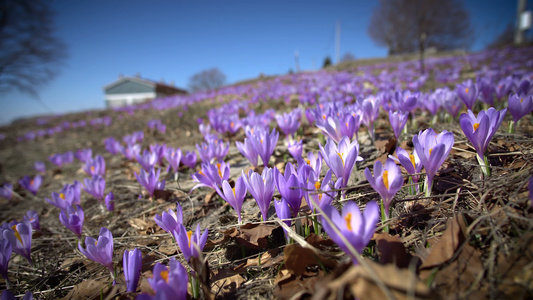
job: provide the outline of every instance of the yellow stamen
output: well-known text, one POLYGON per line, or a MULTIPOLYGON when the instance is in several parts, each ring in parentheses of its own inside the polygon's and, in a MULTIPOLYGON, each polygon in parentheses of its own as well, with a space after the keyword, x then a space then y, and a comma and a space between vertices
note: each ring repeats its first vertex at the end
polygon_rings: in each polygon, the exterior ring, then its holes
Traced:
POLYGON ((90 168, 91 172, 93 172, 94 174, 95 170, 94 166, 91 166, 90 168))
POLYGON ((224 177, 222 175, 221 168, 221 164, 219 163, 217 163, 218 173, 221 178, 224 177))
POLYGON ((429 151, 429 155, 431 155, 433 148, 430 148, 429 151))
POLYGON ((168 283, 168 275, 169 271, 168 270, 164 270, 160 272, 160 277, 164 280, 165 280, 166 283, 168 283))
POLYGON ((469 92, 469 88, 467 88, 469 87, 465 88, 465 93, 468 93, 469 92))
POLYGON ((473 126, 474 132, 479 128, 480 124, 478 123, 474 123, 473 126))
POLYGON ((389 189, 388 175, 388 171, 384 169, 382 177, 383 178, 383 182, 387 190, 389 189))
POLYGON ((189 249, 191 245, 191 241, 192 231, 188 231, 187 234, 189 249))
POLYGON ((260 143, 263 144, 263 139, 262 140, 261 138, 260 143))
POLYGON ((97 239, 94 244, 95 244, 96 247, 97 245, 97 239))
POLYGON ((22 245, 23 243, 23 242, 19 233, 16 227, 16 225, 13 225, 12 228, 14 231, 14 233, 16 237, 20 242, 22 245))
POLYGON ((352 215, 353 214, 349 213, 344 217, 346 225, 346 226, 349 231, 352 231, 353 230, 351 225, 351 221, 352 215))
POLYGON ((317 191, 318 190, 319 190, 321 186, 321 182, 320 181, 316 181, 314 185, 317 191))
POLYGON ((30 185, 34 185, 34 180, 33 178, 30 182, 30 185))
POLYGON ((311 165, 310 162, 310 160, 308 159, 306 159, 306 163, 309 165, 311 165))
POLYGON ((414 155, 410 154, 412 155, 409 155, 410 160, 414 168, 416 169, 416 164, 414 155))
POLYGON ((344 167, 344 160, 341 154, 339 153, 337 153, 338 155, 341 159, 343 165, 344 167))
POLYGON ((326 115, 324 115, 326 114, 322 115, 322 117, 325 121, 326 119, 326 115))
POLYGON ((61 199, 65 200, 65 198, 66 198, 64 193, 60 193, 59 196, 61 199))
POLYGON ((233 188, 232 189, 234 197, 236 196, 235 189, 235 187, 233 188))
POLYGON ((231 122, 230 125, 231 128, 233 128, 235 124, 233 123, 235 122, 231 122))
POLYGON ((520 103, 522 103, 523 102, 523 98, 521 98, 520 103))

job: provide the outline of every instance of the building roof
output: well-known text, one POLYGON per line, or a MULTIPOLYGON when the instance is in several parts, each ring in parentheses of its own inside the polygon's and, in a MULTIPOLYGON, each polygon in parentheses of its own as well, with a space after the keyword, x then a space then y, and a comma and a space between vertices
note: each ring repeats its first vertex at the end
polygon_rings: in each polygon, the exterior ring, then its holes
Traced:
POLYGON ((104 86, 103 89, 106 93, 110 90, 126 82, 132 82, 140 84, 153 89, 158 92, 166 94, 170 94, 187 93, 187 91, 176 87, 172 84, 172 85, 165 84, 164 82, 158 82, 147 79, 142 78, 139 76, 120 76, 118 80, 104 86))

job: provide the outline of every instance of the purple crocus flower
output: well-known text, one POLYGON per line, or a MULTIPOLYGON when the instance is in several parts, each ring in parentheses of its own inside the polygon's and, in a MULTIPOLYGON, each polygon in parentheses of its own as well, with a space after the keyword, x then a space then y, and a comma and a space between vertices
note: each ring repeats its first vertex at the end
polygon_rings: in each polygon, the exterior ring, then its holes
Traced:
POLYGON ((68 229, 74 233, 80 240, 81 238, 84 220, 84 212, 82 208, 78 205, 74 206, 76 207, 68 206, 65 210, 61 210, 59 217, 60 222, 68 229))
POLYGON ((292 157, 297 160, 301 158, 302 157, 303 147, 303 141, 301 140, 290 140, 288 144, 288 150, 292 157))
POLYGON ((10 285, 8 275, 8 269, 9 261, 11 257, 12 253, 12 247, 10 242, 6 239, 2 237, 1 239, 0 237, 0 273, 4 279, 6 283, 8 289, 11 288, 10 285))
POLYGON ((389 120, 395 136, 398 141, 401 134, 401 133, 405 126, 407 122, 409 113, 408 112, 400 111, 394 111, 396 112, 389 111, 389 120))
POLYGON ((303 159, 298 162, 300 167, 304 165, 308 165, 315 173, 315 174, 319 174, 321 173, 322 161, 322 155, 319 151, 316 156, 313 152, 308 152, 307 155, 307 159, 303 159))
POLYGON ((53 154, 49 156, 49 161, 51 162, 60 168, 62 167, 64 163, 63 160, 63 154, 53 154))
POLYGON ((363 159, 358 155, 359 151, 359 145, 356 140, 350 143, 349 138, 343 137, 339 142, 337 146, 333 140, 328 139, 325 146, 319 145, 320 150, 325 162, 331 169, 338 179, 343 178, 341 187, 346 187, 352 171, 355 165, 356 161, 362 161, 363 159))
POLYGON ((242 177, 244 180, 247 189, 256 201, 260 209, 263 221, 266 221, 268 216, 268 209, 274 193, 275 187, 273 172, 271 168, 265 167, 261 175, 250 169, 247 176, 242 170, 242 177))
POLYGON ((340 141, 343 135, 342 136, 341 130, 341 126, 340 122, 337 117, 327 116, 326 120, 322 119, 318 119, 315 125, 317 127, 322 131, 322 133, 326 135, 332 139, 336 142, 340 141))
POLYGON ((267 129, 263 129, 257 126, 255 131, 249 133, 248 136, 254 148, 261 158, 265 167, 268 166, 269 161, 270 157, 273 153, 277 143, 279 137, 279 133, 274 129, 269 133, 267 129))
POLYGON ((167 150, 164 155, 165 158, 174 171, 174 172, 178 172, 178 171, 182 156, 182 153, 180 148, 174 149, 168 146, 167 150))
POLYGON ((138 175, 135 171, 134 174, 138 181, 141 185, 143 187, 147 190, 150 195, 150 198, 152 198, 156 189, 164 189, 165 185, 165 181, 160 182, 158 181, 160 174, 160 170, 155 171, 153 167, 152 167, 148 173, 143 169, 140 170, 140 174, 138 175))
POLYGON ((404 180, 403 180, 400 169, 396 164, 394 160, 390 158, 388 158, 385 163, 385 167, 378 159, 374 164, 373 172, 373 176, 368 167, 365 170, 365 176, 368 181, 375 191, 379 193, 382 199, 384 208, 384 214, 385 218, 388 218, 390 210, 390 205, 395 194, 400 190, 403 185, 404 180))
POLYGON ((84 190, 95 198, 99 201, 103 201, 104 199, 104 195, 105 185, 106 187, 105 179, 100 175, 94 175, 91 179, 87 178, 84 179, 84 186, 85 184, 84 190))
POLYGON ((114 155, 120 152, 121 148, 120 142, 119 142, 113 137, 109 137, 105 139, 104 138, 105 149, 110 153, 114 155))
POLYGON ((4 198, 8 200, 11 200, 13 191, 13 186, 11 183, 5 182, 1 188, 0 186, 0 197, 4 198))
POLYGON ((28 176, 24 176, 20 181, 19 179, 19 184, 24 188, 31 192, 35 196, 42 183, 42 178, 40 175, 36 175, 33 179, 28 176))
POLYGON ((108 195, 106 195, 104 202, 107 210, 111 212, 115 211, 114 210, 115 198, 113 192, 109 192, 108 195))
POLYGON ((235 186, 233 189, 230 185, 227 180, 222 180, 222 191, 217 185, 215 188, 219 196, 223 199, 233 207, 237 213, 238 217, 238 223, 240 224, 242 223, 241 214, 242 205, 246 195, 247 190, 243 178, 239 177, 235 182, 235 186))
POLYGON ((179 231, 178 224, 183 224, 183 214, 182 209, 179 203, 177 201, 176 206, 176 211, 169 209, 168 212, 163 212, 160 216, 156 214, 154 218, 155 222, 165 231, 172 234, 173 231, 179 231))
POLYGON ((300 112, 297 108, 296 110, 286 113, 276 115, 275 118, 280 129, 284 134, 288 137, 292 135, 296 132, 300 125, 300 117, 299 119, 300 112))
POLYGON ((92 158, 88 158, 85 162, 83 169, 89 176, 93 176, 98 174, 102 176, 103 177, 105 176, 106 168, 105 160, 104 159, 101 155, 97 155, 94 159, 92 158))
POLYGON ((426 196, 430 196, 433 182, 433 178, 438 170, 444 162, 454 144, 454 138, 453 133, 445 130, 438 134, 431 128, 422 131, 413 137, 413 141, 414 147, 420 159, 420 160, 426 171, 426 196))
POLYGON ((478 85, 471 82, 473 81, 469 80, 468 80, 460 84, 457 85, 456 90, 458 97, 464 102, 468 109, 472 109, 476 100, 477 100, 479 93, 478 85))
POLYGON ((326 206, 323 213, 331 220, 331 224, 322 217, 322 225, 325 231, 330 237, 351 259, 354 264, 358 263, 357 259, 348 246, 347 241, 358 253, 362 253, 364 249, 368 244, 376 229, 376 224, 379 220, 379 209, 377 203, 373 201, 367 203, 365 210, 362 214, 357 204, 352 201, 348 201, 342 211, 342 215, 332 206, 326 206), (336 232, 339 232, 344 238, 343 240, 336 232))
POLYGON ((460 124, 464 134, 472 144, 476 150, 479 163, 482 167, 483 174, 490 175, 490 172, 488 168, 488 161, 484 154, 486 152, 491 139, 498 129, 502 122, 507 111, 507 108, 500 111, 498 111, 492 107, 485 111, 480 111, 477 118, 471 110, 468 110, 468 114, 462 114, 459 118, 460 124))
POLYGON ((138 156, 141 152, 141 146, 137 144, 127 144, 127 146, 126 147, 122 147, 121 146, 120 151, 123 155, 125 157, 129 160, 132 160, 138 156))
POLYGON ((154 167, 157 162, 158 158, 156 153, 148 151, 149 150, 143 150, 142 155, 137 153, 136 158, 137 162, 140 164, 145 171, 148 171, 154 167))
POLYGON ((123 256, 123 263, 124 275, 126 280, 127 292, 136 292, 140 276, 142 264, 142 252, 137 248, 130 251, 125 250, 123 256))
POLYGON ((463 132, 473 145, 479 157, 483 158, 491 139, 498 129, 505 116, 507 109, 503 109, 501 112, 491 107, 486 111, 480 111, 477 117, 469 109, 468 114, 462 114, 459 119, 463 132))
POLYGON ((123 141, 128 145, 133 145, 138 143, 142 143, 142 141, 144 137, 144 132, 142 131, 138 131, 123 137, 123 141))
POLYGON ((201 159, 204 162, 211 162, 211 160, 216 158, 218 161, 222 161, 228 152, 229 148, 229 142, 225 143, 221 140, 210 140, 206 143, 201 143, 201 145, 195 144, 201 159))
POLYGON ((152 272, 154 277, 147 279, 150 286, 155 291, 155 296, 151 296, 144 294, 139 295, 136 299, 140 298, 140 300, 153 299, 161 300, 166 299, 186 300, 187 298, 188 275, 186 270, 173 256, 169 262, 169 268, 160 263, 156 263, 152 272))
MULTIPOLYGON (((2 291, 0 300, 17 300, 17 299, 8 288, 7 290, 2 291)), ((22 300, 34 300, 33 295, 31 291, 27 291, 21 299, 22 300)))
POLYGON ((258 166, 258 161, 259 155, 258 153, 253 146, 253 145, 249 138, 245 138, 243 143, 236 141, 236 146, 240 152, 244 157, 248 159, 254 168, 258 166))
POLYGON ((86 163, 88 161, 92 159, 92 150, 91 148, 87 148, 85 149, 78 149, 74 154, 75 158, 82 162, 82 163, 86 163))
POLYGON ((46 168, 45 163, 41 161, 38 161, 34 163, 34 167, 36 171, 40 173, 44 173, 46 172, 46 168))
POLYGON ((60 209, 64 210, 68 207, 73 205, 74 199, 74 194, 72 190, 67 190, 66 193, 60 192, 62 193, 52 192, 51 195, 52 200, 45 198, 46 201, 50 204, 59 208, 60 209))
POLYGON ((62 193, 65 195, 65 199, 69 199, 66 201, 72 204, 69 205, 78 205, 82 202, 80 202, 81 192, 81 184, 79 181, 75 180, 72 184, 65 184, 63 188, 61 189, 60 194, 62 193))
POLYGON ((198 258, 199 256, 199 251, 202 251, 207 241, 208 233, 208 228, 201 234, 200 225, 201 224, 197 224, 196 230, 193 234, 191 231, 186 232, 185 226, 182 224, 178 224, 179 231, 174 231, 173 235, 177 242, 187 262, 191 261, 190 260, 191 256, 198 258))
POLYGON ((191 192, 196 189, 200 187, 209 187, 213 189, 217 186, 221 186, 223 180, 228 180, 230 175, 230 163, 221 162, 216 164, 202 163, 200 171, 192 175, 193 181, 198 183, 191 189, 191 192))
POLYGON ((22 220, 24 221, 17 224, 12 225, 11 228, 5 229, 3 231, 3 237, 8 240, 11 245, 13 252, 17 253, 27 259, 29 263, 33 266, 31 258, 32 229, 31 222, 22 220))
POLYGON ((282 197, 282 199, 285 199, 289 205, 292 211, 292 215, 295 217, 297 216, 300 208, 303 195, 303 190, 302 192, 303 184, 299 181, 298 174, 294 167, 291 163, 287 163, 284 174, 283 174, 276 168, 274 168, 274 179, 276 186, 282 197))
POLYGON ((109 270, 114 280, 113 260, 113 237, 111 232, 107 228, 103 227, 100 230, 99 236, 97 240, 92 237, 85 237, 85 244, 86 248, 84 249, 80 243, 78 243, 78 248, 80 252, 90 259, 105 266, 109 270))
MULTIPOLYGON (((412 154, 408 154, 407 151, 400 147, 396 149, 397 158, 398 156, 397 161, 404 167, 408 174, 410 174, 412 179, 414 183, 418 183, 420 175, 413 175, 420 173, 423 166, 422 165, 419 157, 415 150, 413 150, 412 154)), ((394 157, 390 156, 391 158, 396 160, 394 157)))
POLYGON ((306 188, 303 193, 303 195, 311 211, 315 212, 315 204, 316 204, 323 209, 327 206, 331 204, 334 198, 337 194, 337 192, 331 190, 340 188, 341 180, 336 181, 338 182, 332 182, 332 171, 328 170, 321 182, 319 179, 319 177, 314 171, 310 173, 307 181, 306 182, 306 188))
POLYGON ((478 82, 480 93, 480 97, 482 101, 492 106, 494 105, 494 98, 495 90, 494 86, 490 81, 490 79, 486 78, 482 78, 478 80, 478 82))
POLYGON ((33 210, 28 210, 30 211, 27 211, 23 218, 24 221, 28 221, 31 225, 33 230, 36 231, 40 231, 41 229, 40 220, 39 216, 37 212, 33 210))
POLYGON ((156 160, 157 164, 162 165, 162 162, 165 154, 167 150, 167 148, 166 144, 152 144, 148 147, 150 148, 150 152, 155 153, 156 157, 156 160))
POLYGON ((515 124, 523 117, 533 111, 533 95, 527 95, 521 94, 520 96, 517 94, 513 94, 509 96, 508 105, 508 109, 513 118, 515 124))
POLYGON ((187 151, 183 157, 182 158, 181 162, 185 165, 194 170, 196 166, 197 160, 197 156, 195 152, 193 151, 187 151))
POLYGON ((375 138, 374 122, 379 115, 380 102, 379 98, 371 96, 371 97, 366 98, 359 103, 361 107, 363 116, 362 121, 367 127, 369 131, 369 135, 370 135, 373 142, 375 138))
MULTIPOLYGON (((288 202, 283 198, 280 200, 274 200, 274 205, 277 217, 280 219, 285 220, 283 221, 287 226, 291 227, 291 209, 288 202)), ((290 237, 285 229, 283 229, 284 231, 285 237, 287 242, 291 241, 290 240, 290 237)))

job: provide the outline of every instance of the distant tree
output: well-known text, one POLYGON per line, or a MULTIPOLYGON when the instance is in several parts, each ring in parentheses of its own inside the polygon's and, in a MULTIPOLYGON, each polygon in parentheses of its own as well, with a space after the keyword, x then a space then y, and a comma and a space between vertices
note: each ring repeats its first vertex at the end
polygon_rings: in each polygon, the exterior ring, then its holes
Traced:
POLYGON ((508 45, 512 45, 514 42, 515 28, 513 24, 512 23, 508 23, 506 27, 487 47, 488 48, 500 48, 508 45))
POLYGON ((67 56, 65 44, 55 35, 53 18, 54 14, 49 6, 51 2, 47 0, 2 0, 0 6, 0 92, 8 92, 15 90, 36 96, 38 88, 52 80, 59 72, 60 68, 67 56))
POLYGON ((322 68, 325 68, 332 65, 332 62, 330 57, 328 55, 326 58, 325 56, 323 63, 322 68))
POLYGON ((460 1, 454 0, 381 0, 371 17, 368 32, 371 38, 379 45, 387 47, 389 55, 420 52, 422 73, 424 68, 423 61, 423 55, 426 48, 433 47, 439 50, 447 50, 467 47, 471 42, 472 31, 470 25, 470 17, 460 1))
POLYGON ((203 91, 212 90, 218 88, 222 86, 226 83, 226 75, 217 68, 212 68, 210 69, 204 70, 200 72, 195 74, 189 78, 189 82, 188 86, 191 92, 203 91))
POLYGON ((347 62, 356 60, 355 56, 351 53, 350 52, 346 52, 342 57, 340 61, 343 62, 347 62))

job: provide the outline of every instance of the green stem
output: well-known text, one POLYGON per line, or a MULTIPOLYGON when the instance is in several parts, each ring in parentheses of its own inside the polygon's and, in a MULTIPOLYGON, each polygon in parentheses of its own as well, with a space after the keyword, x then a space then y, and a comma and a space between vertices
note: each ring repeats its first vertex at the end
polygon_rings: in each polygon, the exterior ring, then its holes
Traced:
MULTIPOLYGON (((388 220, 387 213, 386 215, 384 204, 382 199, 380 206, 381 206, 381 212, 382 222, 384 223, 388 220)), ((389 233, 389 227, 388 225, 384 227, 383 231, 387 233, 389 233)))
POLYGON ((483 159, 478 155, 476 155, 477 160, 481 167, 482 172, 485 176, 489 176, 491 175, 490 164, 488 161, 488 157, 485 154, 483 159))
POLYGON ((513 134, 515 131, 516 124, 515 123, 512 119, 511 121, 509 121, 508 133, 513 134))
POLYGON ((432 182, 430 182, 429 176, 426 175, 424 185, 425 195, 426 197, 430 197, 431 196, 432 182))

